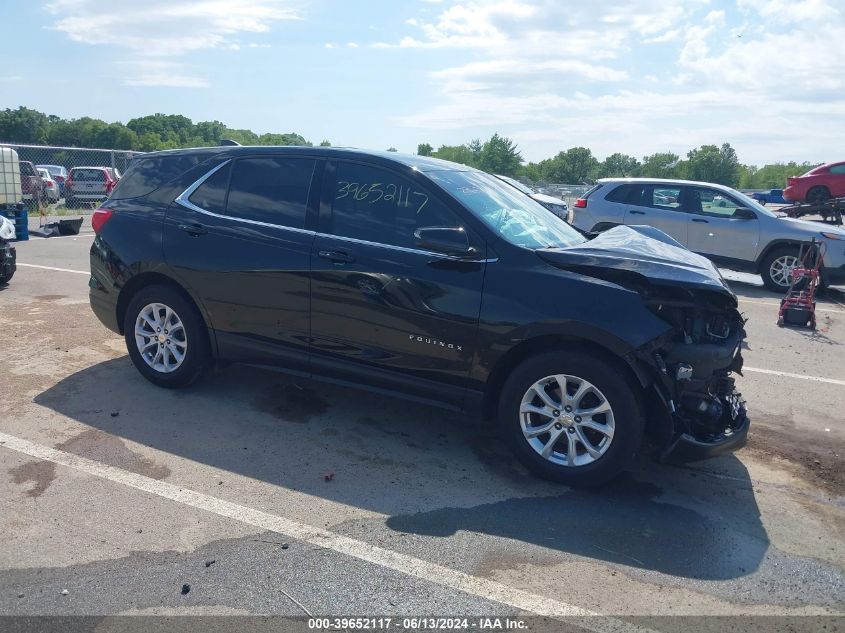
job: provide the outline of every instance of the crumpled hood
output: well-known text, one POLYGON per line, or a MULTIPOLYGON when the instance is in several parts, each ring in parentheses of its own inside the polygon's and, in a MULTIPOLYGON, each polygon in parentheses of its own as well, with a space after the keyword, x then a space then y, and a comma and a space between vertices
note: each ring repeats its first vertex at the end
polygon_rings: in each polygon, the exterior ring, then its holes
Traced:
POLYGON ((652 284, 697 288, 715 291, 732 299, 735 305, 736 298, 714 265, 707 259, 690 251, 660 230, 647 226, 617 226, 600 234, 594 239, 572 247, 540 249, 536 253, 545 261, 560 268, 601 278, 600 271, 605 270, 625 271, 640 276, 652 284))

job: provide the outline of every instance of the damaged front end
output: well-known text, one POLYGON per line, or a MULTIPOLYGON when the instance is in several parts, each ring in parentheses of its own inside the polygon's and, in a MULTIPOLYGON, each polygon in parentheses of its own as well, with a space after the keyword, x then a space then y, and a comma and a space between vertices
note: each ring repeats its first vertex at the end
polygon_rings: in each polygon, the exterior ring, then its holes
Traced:
POLYGON ((648 311, 670 326, 662 335, 626 354, 629 364, 642 370, 639 377, 648 391, 646 402, 647 428, 651 441, 659 447, 661 458, 683 461, 701 459, 738 449, 745 444, 749 425, 745 404, 736 389, 732 373, 742 373, 741 347, 745 338, 744 319, 738 311, 737 299, 711 261, 686 249, 664 233, 651 227, 618 226, 576 247, 537 251, 543 260, 559 268, 614 284, 637 293, 648 311))
POLYGON ((652 437, 661 448, 659 457, 676 461, 688 461, 706 458, 736 450, 745 444, 749 426, 746 406, 731 374, 741 372, 743 362, 741 350, 745 337, 744 320, 736 308, 735 299, 723 293, 681 288, 652 287, 640 291, 644 302, 654 314, 671 325, 672 329, 662 336, 633 352, 635 358, 650 368, 655 378, 653 400, 649 409, 650 416, 664 417, 663 424, 651 424, 652 437))

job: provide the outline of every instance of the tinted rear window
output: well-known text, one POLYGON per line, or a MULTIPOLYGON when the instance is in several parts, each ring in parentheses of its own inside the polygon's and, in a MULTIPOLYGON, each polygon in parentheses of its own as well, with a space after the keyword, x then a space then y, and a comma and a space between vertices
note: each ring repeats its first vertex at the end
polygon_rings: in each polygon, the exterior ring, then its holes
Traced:
POLYGON ((296 228, 304 228, 308 194, 316 160, 311 159, 272 157, 241 158, 233 165, 226 209, 226 214, 230 216, 296 228))
POLYGON ((27 176, 36 176, 37 174, 34 168, 31 163, 27 162, 20 162, 20 171, 22 175, 27 176))
POLYGON ((191 203, 207 211, 220 214, 225 213, 225 206, 226 194, 231 166, 231 162, 220 168, 200 185, 188 199, 191 203))
POLYGON ((178 155, 180 156, 142 157, 134 159, 130 167, 120 180, 111 195, 111 199, 125 199, 138 197, 146 195, 175 179, 199 164, 201 158, 197 155, 178 155))
POLYGON ((101 182, 105 180, 105 172, 101 169, 74 169, 71 173, 72 180, 81 182, 90 181, 101 182))

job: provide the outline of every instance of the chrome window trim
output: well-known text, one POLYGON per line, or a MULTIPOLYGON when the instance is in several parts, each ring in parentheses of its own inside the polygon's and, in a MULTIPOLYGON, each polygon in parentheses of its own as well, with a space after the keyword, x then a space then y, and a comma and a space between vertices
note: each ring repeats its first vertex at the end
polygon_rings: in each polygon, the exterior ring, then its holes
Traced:
POLYGON ((280 229, 302 234, 311 235, 315 235, 315 231, 294 227, 264 222, 260 221, 212 212, 202 208, 190 202, 189 198, 204 182, 218 171, 227 165, 233 162, 233 159, 228 159, 215 167, 202 176, 178 196, 176 197, 175 202, 186 208, 205 215, 216 218, 230 220, 257 226, 280 229))
POLYGON ((478 263, 492 263, 498 261, 498 258, 480 259, 467 259, 430 251, 370 241, 339 235, 325 233, 248 219, 212 212, 202 208, 190 202, 189 198, 205 181, 225 166, 233 162, 233 159, 228 159, 210 170, 199 178, 185 190, 175 198, 175 202, 188 209, 207 216, 259 226, 290 231, 314 236, 335 239, 358 244, 385 248, 402 252, 436 257, 447 260, 478 263))

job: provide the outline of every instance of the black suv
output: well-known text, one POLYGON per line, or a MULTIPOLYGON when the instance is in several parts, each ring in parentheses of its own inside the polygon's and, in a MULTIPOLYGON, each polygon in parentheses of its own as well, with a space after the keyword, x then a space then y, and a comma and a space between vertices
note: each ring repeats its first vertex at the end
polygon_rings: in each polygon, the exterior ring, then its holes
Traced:
POLYGON ((743 446, 749 422, 730 373, 742 369, 740 349, 745 333, 735 297, 712 264, 653 228, 620 226, 589 240, 527 196, 491 175, 460 165, 424 157, 334 148, 286 147, 220 147, 152 153, 138 158, 91 221, 97 235, 91 250, 90 300, 94 312, 107 327, 124 335, 132 362, 147 379, 163 387, 185 387, 216 360, 257 364, 316 379, 351 385, 496 419, 515 454, 535 473, 574 485, 604 481, 629 463, 645 435, 663 456, 704 457, 743 446))

